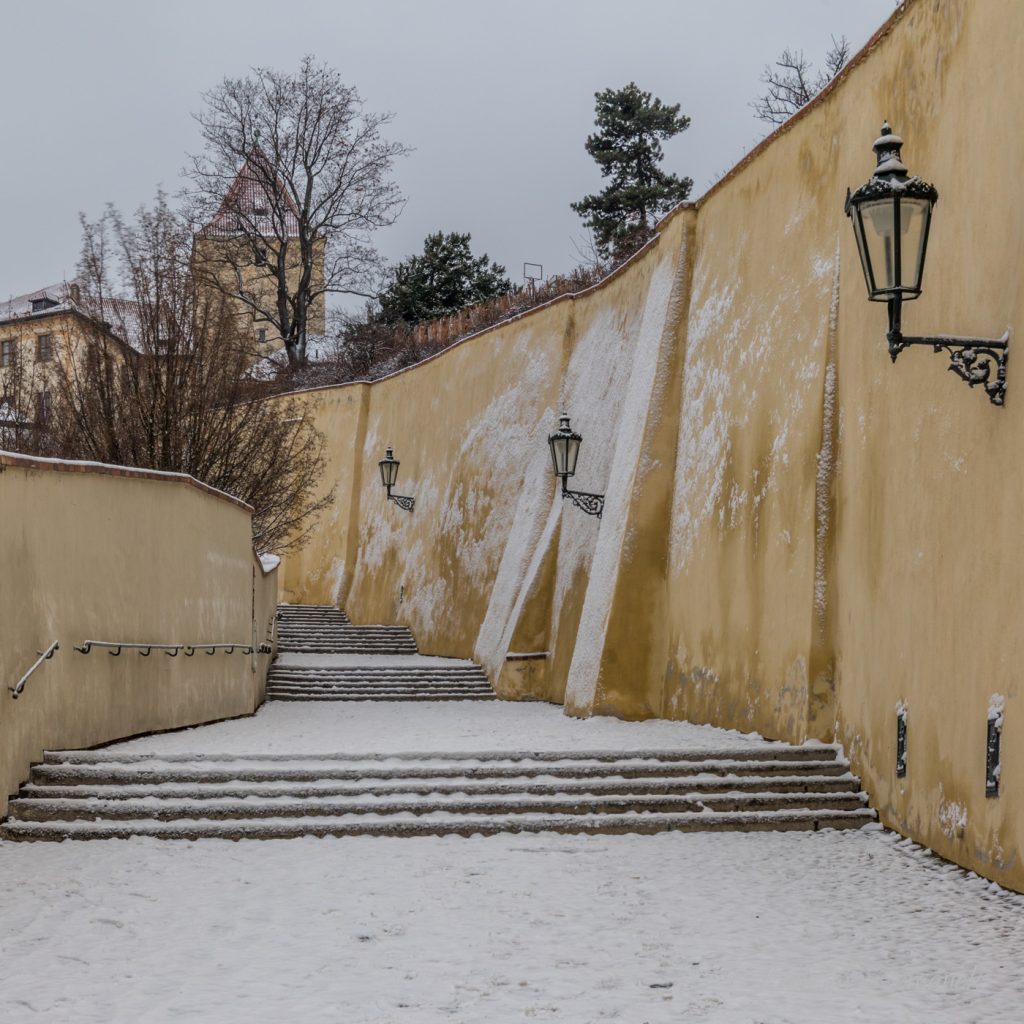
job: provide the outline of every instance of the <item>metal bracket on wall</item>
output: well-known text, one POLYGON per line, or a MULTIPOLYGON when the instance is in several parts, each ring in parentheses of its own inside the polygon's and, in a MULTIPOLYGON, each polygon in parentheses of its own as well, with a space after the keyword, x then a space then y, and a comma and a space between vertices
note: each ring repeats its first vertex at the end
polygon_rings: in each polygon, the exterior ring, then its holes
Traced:
POLYGON ((575 506, 587 514, 595 516, 600 519, 602 516, 605 499, 604 495, 587 492, 575 491, 563 488, 562 493, 562 498, 569 498, 575 506))
POLYGON ((388 493, 388 500, 393 502, 401 508, 412 513, 416 500, 412 497, 388 493))
POLYGON ((930 346, 935 353, 946 351, 950 360, 949 369, 972 388, 982 386, 993 405, 1004 405, 1006 389, 1006 373, 1010 332, 1009 327, 999 339, 938 335, 940 336, 906 337, 901 332, 901 300, 891 300, 889 304, 889 330, 887 334, 888 350, 893 363, 905 348, 916 345, 930 346))

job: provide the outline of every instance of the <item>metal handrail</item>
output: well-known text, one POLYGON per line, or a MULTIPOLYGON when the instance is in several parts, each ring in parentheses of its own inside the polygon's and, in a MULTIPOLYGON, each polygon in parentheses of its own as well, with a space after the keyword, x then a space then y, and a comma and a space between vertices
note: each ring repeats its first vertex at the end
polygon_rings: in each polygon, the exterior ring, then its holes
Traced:
POLYGON ((36 652, 40 655, 36 661, 21 678, 17 684, 13 687, 8 687, 13 699, 17 699, 22 692, 28 680, 37 669, 41 666, 43 662, 51 659, 53 655, 59 648, 59 642, 54 641, 44 652, 36 652))
POLYGON ((83 654, 89 654, 92 648, 107 649, 111 656, 119 656, 123 650, 136 650, 144 657, 148 657, 155 650, 162 650, 167 656, 176 657, 180 651, 187 657, 192 657, 199 650, 203 650, 209 655, 214 655, 217 650, 224 650, 229 654, 236 650, 250 656, 253 652, 252 643, 220 643, 174 644, 111 642, 92 640, 86 640, 80 645, 75 645, 74 650, 83 654))

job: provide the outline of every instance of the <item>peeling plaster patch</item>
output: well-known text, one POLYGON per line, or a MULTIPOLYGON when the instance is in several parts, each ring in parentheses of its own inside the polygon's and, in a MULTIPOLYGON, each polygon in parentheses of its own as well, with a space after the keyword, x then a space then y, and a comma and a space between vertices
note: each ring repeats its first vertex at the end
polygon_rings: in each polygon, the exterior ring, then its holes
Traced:
POLYGON ((944 795, 943 786, 939 783, 939 796, 937 817, 940 829, 947 838, 951 840, 962 839, 968 822, 968 813, 966 805, 952 800, 946 800, 944 795))

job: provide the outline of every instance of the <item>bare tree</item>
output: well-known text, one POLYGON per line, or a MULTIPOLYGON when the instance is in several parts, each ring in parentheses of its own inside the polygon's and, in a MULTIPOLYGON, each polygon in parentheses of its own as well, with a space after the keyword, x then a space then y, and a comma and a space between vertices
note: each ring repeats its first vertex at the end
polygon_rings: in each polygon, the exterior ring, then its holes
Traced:
POLYGON ((42 436, 45 426, 45 416, 48 406, 46 379, 39 371, 39 362, 26 357, 22 346, 15 341, 6 341, 0 372, 0 448, 27 453, 37 452, 44 444, 42 436))
POLYGON ((320 493, 325 439, 303 417, 302 406, 286 399, 263 400, 265 389, 250 376, 255 354, 249 334, 240 328, 237 310, 226 295, 210 291, 191 269, 191 227, 173 212, 161 194, 151 209, 141 209, 131 223, 111 207, 96 223, 85 223, 79 283, 81 311, 55 365, 53 405, 46 432, 46 448, 55 455, 187 473, 254 506, 254 542, 262 551, 292 550, 303 542, 320 512, 333 501, 333 493, 320 493))
POLYGON ((831 47, 825 57, 825 67, 815 74, 812 62, 805 57, 802 51, 794 51, 787 48, 773 65, 766 65, 760 79, 768 87, 767 92, 750 104, 760 120, 776 125, 782 124, 820 92, 838 73, 849 59, 850 47, 845 35, 837 39, 833 36, 831 40, 831 47))
POLYGON ((373 231, 394 222, 405 202, 391 175, 394 160, 408 151, 403 145, 386 140, 381 133, 393 115, 368 112, 357 90, 343 83, 336 71, 307 55, 295 74, 255 67, 249 77, 225 80, 204 95, 206 108, 196 115, 205 144, 204 153, 191 158, 187 172, 193 184, 194 215, 200 224, 196 250, 213 282, 250 312, 257 323, 266 322, 281 336, 291 367, 305 366, 307 333, 322 333, 326 295, 336 292, 372 297, 383 265, 371 239, 373 231))

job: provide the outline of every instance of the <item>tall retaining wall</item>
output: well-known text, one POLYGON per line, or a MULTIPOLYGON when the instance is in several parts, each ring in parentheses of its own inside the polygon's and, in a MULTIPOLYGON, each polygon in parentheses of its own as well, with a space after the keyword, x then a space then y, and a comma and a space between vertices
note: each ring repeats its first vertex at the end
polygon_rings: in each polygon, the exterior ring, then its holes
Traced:
POLYGON ((73 649, 87 640, 175 644, 220 643, 259 644, 272 629, 277 586, 277 570, 265 572, 251 549, 250 508, 187 477, 81 463, 51 462, 0 453, 0 638, 0 814, 43 750, 85 747, 141 733, 175 728, 253 712, 263 698, 269 655, 226 653, 169 656, 156 650, 147 657, 127 649, 117 656, 96 647, 87 655, 73 649), (8 690, 55 639, 60 649, 31 676, 18 700, 8 690))
POLYGON ((904 161, 939 189, 923 297, 903 310, 906 332, 998 335, 1024 320, 1024 214, 1017 196, 1024 138, 1014 127, 1024 96, 1014 48, 1024 33, 1024 6, 1009 0, 910 0, 826 92, 750 155, 697 205, 678 208, 648 247, 608 281, 469 339, 428 362, 386 380, 304 393, 309 413, 330 438, 339 500, 310 547, 285 563, 284 585, 292 599, 343 603, 355 621, 401 621, 415 630, 426 652, 478 657, 503 695, 546 697, 575 714, 686 718, 798 742, 811 737, 844 742, 884 822, 1002 883, 1024 890, 1024 708, 1020 699, 1024 557, 1017 536, 1024 477, 1014 455, 1024 441, 1024 382, 1010 362, 1008 402, 1000 410, 948 372, 946 358, 911 348, 892 366, 885 350, 885 307, 868 303, 843 200, 873 169, 872 143, 886 117, 905 140, 904 161), (608 493, 603 520, 588 518, 558 497, 545 441, 563 407, 584 437, 575 487, 608 493), (1001 697, 1005 706, 1000 797, 984 797, 987 709, 1001 697), (386 502, 375 464, 391 443, 402 463, 398 491, 417 497, 412 515, 386 502), (895 777, 896 704, 908 708, 908 776, 895 777))

